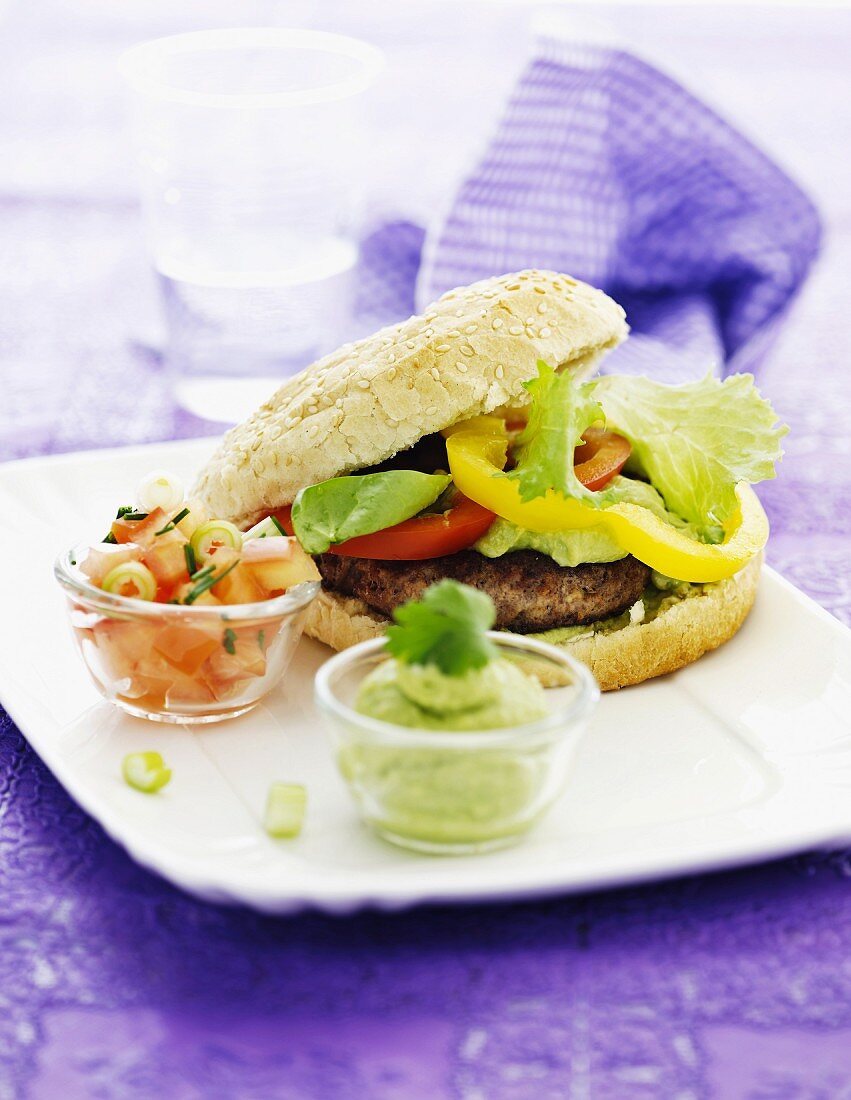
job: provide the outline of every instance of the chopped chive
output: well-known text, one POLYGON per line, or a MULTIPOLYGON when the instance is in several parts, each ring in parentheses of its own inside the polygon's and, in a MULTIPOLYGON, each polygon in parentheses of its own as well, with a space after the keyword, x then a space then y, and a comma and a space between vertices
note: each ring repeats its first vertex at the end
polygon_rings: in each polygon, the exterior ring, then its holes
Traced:
POLYGON ((191 574, 191 579, 194 581, 199 580, 209 575, 214 572, 215 567, 212 563, 202 568, 191 574))
POLYGON ((117 540, 114 534, 110 531, 102 541, 103 543, 116 544, 117 540))
POLYGON ((236 634, 234 630, 228 627, 224 632, 222 644, 225 649, 229 654, 234 655, 236 650, 235 648, 236 634))
POLYGON ((278 530, 281 535, 288 537, 287 533, 282 525, 275 516, 269 516, 271 521, 278 530))
POLYGON ((150 513, 131 510, 124 513, 123 518, 128 521, 140 521, 146 519, 150 513))
POLYGON ((72 558, 70 560, 70 564, 74 566, 76 566, 77 562, 76 559, 72 558))
POLYGON ((173 530, 179 522, 189 514, 189 508, 185 508, 178 513, 162 528, 155 532, 155 537, 173 530))
POLYGON ((265 654, 266 647, 265 632, 263 629, 259 630, 257 638, 258 642, 258 646, 261 652, 265 654))
POLYGON ((187 568, 187 572, 191 578, 196 571, 197 567, 197 564, 194 550, 190 543, 186 543, 183 548, 187 568))
POLYGON ((120 506, 117 511, 116 519, 120 519, 134 512, 134 506, 120 506))
POLYGON ((183 600, 184 604, 192 604, 198 597, 211 588, 221 580, 239 564, 238 559, 219 574, 211 574, 204 577, 193 587, 183 600))

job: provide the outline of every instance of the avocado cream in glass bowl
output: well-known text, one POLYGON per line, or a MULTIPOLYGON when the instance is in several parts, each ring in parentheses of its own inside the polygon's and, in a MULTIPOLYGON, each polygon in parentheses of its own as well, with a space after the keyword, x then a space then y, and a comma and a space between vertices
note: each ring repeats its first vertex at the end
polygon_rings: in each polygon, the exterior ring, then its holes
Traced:
POLYGON ((559 648, 529 637, 491 631, 494 606, 487 595, 447 579, 427 590, 422 599, 398 608, 387 636, 351 647, 325 663, 316 676, 316 701, 330 731, 337 764, 366 822, 384 838, 399 845, 433 854, 482 852, 515 843, 541 818, 563 789, 575 747, 600 695, 590 672, 559 648))

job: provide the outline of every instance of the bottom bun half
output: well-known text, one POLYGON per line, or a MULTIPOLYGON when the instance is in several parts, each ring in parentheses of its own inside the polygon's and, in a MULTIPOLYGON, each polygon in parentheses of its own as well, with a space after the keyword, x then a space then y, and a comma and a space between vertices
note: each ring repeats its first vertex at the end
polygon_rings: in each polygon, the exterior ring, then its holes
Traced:
MULTIPOLYGON (((725 642, 739 630, 754 603, 763 556, 759 555, 730 579, 694 588, 687 597, 678 599, 648 621, 629 625, 613 631, 576 639, 563 645, 571 654, 590 668, 603 691, 616 690, 682 668, 725 642)), ((323 589, 311 606, 305 630, 308 635, 338 650, 381 635, 390 621, 359 600, 323 589)))

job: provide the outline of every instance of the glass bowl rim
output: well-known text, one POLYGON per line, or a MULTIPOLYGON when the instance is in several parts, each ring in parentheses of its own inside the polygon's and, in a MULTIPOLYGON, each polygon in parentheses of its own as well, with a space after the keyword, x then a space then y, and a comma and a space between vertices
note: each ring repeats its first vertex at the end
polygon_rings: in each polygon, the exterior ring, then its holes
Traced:
POLYGON ((277 597, 246 604, 194 605, 158 603, 106 592, 88 580, 74 563, 90 546, 84 542, 59 555, 54 562, 54 577, 66 592, 108 611, 119 611, 142 618, 158 618, 167 617, 183 620, 187 618, 241 620, 269 620, 296 613, 309 605, 319 592, 321 581, 304 581, 277 597))
POLYGON ((403 726, 361 714, 340 700, 329 685, 332 677, 360 659, 378 652, 386 646, 386 637, 370 639, 343 650, 323 663, 315 674, 314 697, 319 709, 336 720, 357 725, 380 740, 395 744, 406 742, 411 745, 440 749, 453 748, 463 749, 514 746, 518 740, 562 733, 571 733, 593 710, 600 698, 600 689, 590 670, 561 648, 540 640, 504 631, 488 631, 487 635, 500 649, 512 647, 525 650, 531 655, 545 658, 570 672, 578 686, 578 693, 568 706, 554 708, 545 718, 504 728, 486 728, 468 731, 452 731, 403 726))
POLYGON ((182 105, 218 108, 240 108, 297 107, 346 99, 365 91, 386 67, 384 51, 373 44, 352 36, 317 30, 268 26, 264 27, 221 28, 193 31, 165 36, 139 43, 124 51, 118 59, 119 72, 135 92, 182 105), (163 78, 149 75, 145 70, 147 61, 158 56, 174 56, 186 53, 255 48, 283 48, 336 54, 361 63, 361 71, 351 76, 312 88, 265 92, 202 92, 173 85, 163 78))

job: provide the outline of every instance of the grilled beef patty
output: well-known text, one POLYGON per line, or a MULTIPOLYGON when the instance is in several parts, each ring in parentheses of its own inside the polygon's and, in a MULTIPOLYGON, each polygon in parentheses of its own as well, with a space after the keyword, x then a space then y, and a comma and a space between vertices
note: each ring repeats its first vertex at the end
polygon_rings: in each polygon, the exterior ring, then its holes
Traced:
POLYGON ((538 632, 558 627, 582 624, 620 614, 640 598, 649 580, 650 569, 631 556, 611 563, 585 564, 575 567, 560 567, 549 557, 533 550, 519 550, 491 560, 475 551, 468 550, 443 557, 420 561, 383 561, 324 554, 315 559, 327 589, 358 598, 377 611, 389 616, 400 603, 420 597, 428 585, 448 577, 486 591, 494 601, 497 613, 496 627, 521 633, 538 632))

